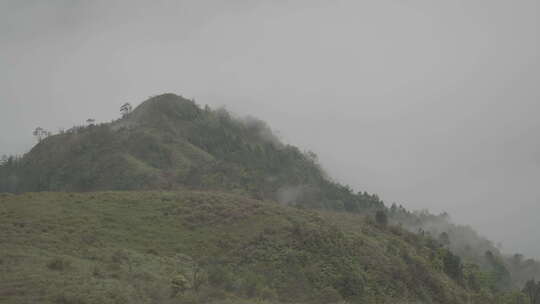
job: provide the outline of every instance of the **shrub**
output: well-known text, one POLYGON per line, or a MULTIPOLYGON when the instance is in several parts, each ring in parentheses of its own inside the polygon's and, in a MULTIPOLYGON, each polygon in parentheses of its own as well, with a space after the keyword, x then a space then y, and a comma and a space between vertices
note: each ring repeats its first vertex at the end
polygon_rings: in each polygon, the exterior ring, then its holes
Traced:
POLYGON ((55 303, 62 304, 83 304, 87 303, 84 299, 79 296, 64 293, 56 297, 55 302, 55 303))
POLYGON ((66 269, 70 266, 70 262, 63 258, 59 257, 52 259, 47 265, 47 266, 50 270, 61 271, 65 270, 66 269))
POLYGON ((104 278, 104 276, 105 276, 103 272, 99 267, 95 266, 92 270, 92 275, 97 278, 104 278))
POLYGON ((317 302, 321 304, 339 303, 339 302, 343 301, 343 299, 339 292, 335 289, 331 287, 326 287, 321 290, 318 294, 318 298, 317 302))
POLYGON ((386 226, 388 223, 388 218, 386 212, 382 210, 380 210, 376 212, 375 219, 378 225, 382 226, 386 226))
POLYGON ((278 294, 277 293, 274 289, 267 287, 263 287, 259 292, 259 297, 265 300, 269 300, 270 301, 274 300, 278 298, 278 294))
POLYGON ((230 288, 232 284, 231 284, 234 278, 232 274, 226 267, 219 265, 214 265, 216 266, 211 266, 208 270, 208 280, 211 285, 215 286, 224 287, 228 289, 230 289, 230 288))

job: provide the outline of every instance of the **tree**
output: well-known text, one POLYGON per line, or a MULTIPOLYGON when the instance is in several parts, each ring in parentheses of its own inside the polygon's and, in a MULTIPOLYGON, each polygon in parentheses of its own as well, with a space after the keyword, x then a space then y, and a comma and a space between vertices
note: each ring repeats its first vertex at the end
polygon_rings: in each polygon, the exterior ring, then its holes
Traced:
POLYGON ((132 111, 132 107, 130 103, 125 103, 120 107, 120 111, 122 115, 122 118, 124 118, 128 116, 131 112, 132 111))
POLYGON ((526 282, 525 286, 523 290, 523 294, 524 292, 528 298, 531 304, 540 304, 540 281, 536 283, 534 279, 526 282))
POLYGON ((448 250, 446 250, 445 255, 444 253, 443 260, 444 272, 450 277, 457 281, 461 281, 463 277, 463 266, 461 262, 461 258, 448 250))
POLYGON ((450 244, 450 238, 448 233, 446 232, 442 232, 439 236, 439 242, 444 246, 449 246, 450 244))
POLYGON ((377 211, 375 217, 376 223, 382 226, 386 226, 388 223, 388 218, 386 212, 382 210, 378 210, 380 211, 377 211))
POLYGON ((93 126, 95 123, 95 119, 91 118, 90 118, 86 120, 87 125, 89 126, 93 126))
POLYGON ((51 133, 40 127, 38 127, 33 131, 33 135, 37 138, 38 142, 40 142, 45 138, 51 135, 51 133))
POLYGON ((518 267, 522 264, 524 256, 522 254, 518 253, 517 253, 513 255, 512 259, 512 263, 514 267, 518 267))
POLYGON ((503 261, 491 251, 489 250, 485 252, 485 258, 492 268, 491 273, 495 280, 495 284, 492 288, 499 290, 507 290, 511 283, 511 278, 510 273, 506 267, 503 261))

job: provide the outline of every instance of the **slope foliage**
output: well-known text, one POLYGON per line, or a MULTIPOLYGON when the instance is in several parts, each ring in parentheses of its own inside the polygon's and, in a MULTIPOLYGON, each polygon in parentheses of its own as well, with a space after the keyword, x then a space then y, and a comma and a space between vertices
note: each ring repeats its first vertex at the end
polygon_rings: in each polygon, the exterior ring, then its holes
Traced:
POLYGON ((461 258, 464 264, 481 269, 485 274, 484 281, 488 282, 489 288, 494 291, 501 290, 522 289, 530 279, 540 278, 540 263, 533 259, 526 259, 522 254, 505 255, 491 241, 480 235, 469 226, 455 225, 450 219, 448 214, 433 215, 426 211, 418 212, 410 212, 393 204, 388 211, 392 224, 402 226, 412 232, 428 235, 434 238, 461 258))
POLYGON ((77 127, 42 140, 25 156, 5 158, 0 165, 0 303, 5 299, 10 303, 399 303, 496 303, 535 304, 540 286, 533 279, 539 272, 538 263, 520 256, 504 257, 496 247, 469 228, 452 224, 445 216, 410 212, 394 205, 388 209, 377 196, 353 191, 327 177, 318 165, 316 155, 281 142, 266 124, 256 119, 234 117, 223 109, 213 110, 173 94, 163 94, 149 99, 121 119, 105 124, 77 127))
POLYGON ((0 299, 8 299, 10 303, 207 303, 282 303, 331 303, 344 301, 359 303, 463 303, 476 297, 490 303, 491 298, 475 291, 447 274, 440 260, 450 253, 438 246, 427 246, 415 235, 397 228, 381 227, 360 215, 310 211, 218 192, 181 191, 177 192, 111 192, 76 194, 72 193, 34 193, 0 196, 0 274, 0 299))
POLYGON ((192 101, 173 94, 164 94, 145 101, 128 116, 109 124, 76 128, 44 139, 22 158, 6 161, 0 168, 0 192, 57 191, 77 191, 193 188, 223 190, 246 194, 252 197, 278 200, 322 209, 355 211, 382 208, 383 204, 377 196, 364 193, 354 194, 352 190, 329 180, 320 168, 313 153, 302 153, 298 148, 281 143, 273 134, 266 124, 258 120, 233 118, 226 110, 202 109, 192 101))

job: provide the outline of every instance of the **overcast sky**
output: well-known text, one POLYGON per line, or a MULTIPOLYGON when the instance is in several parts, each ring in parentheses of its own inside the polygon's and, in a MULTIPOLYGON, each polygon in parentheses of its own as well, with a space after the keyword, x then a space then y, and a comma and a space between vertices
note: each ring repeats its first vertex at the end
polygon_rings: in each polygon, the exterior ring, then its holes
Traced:
POLYGON ((53 131, 81 123, 91 116, 100 122, 119 117, 119 106, 124 102, 139 103, 151 95, 172 91, 213 107, 222 105, 239 114, 250 114, 267 121, 285 141, 316 152, 325 168, 337 179, 359 190, 377 193, 388 203, 395 201, 411 209, 426 208, 434 212, 448 211, 456 222, 470 225, 496 242, 501 241, 505 250, 540 257, 540 2, 536 0, 476 0, 254 1, 109 1, 38 1, 0 0, 0 154, 23 153, 34 144, 31 132, 38 125, 53 131))

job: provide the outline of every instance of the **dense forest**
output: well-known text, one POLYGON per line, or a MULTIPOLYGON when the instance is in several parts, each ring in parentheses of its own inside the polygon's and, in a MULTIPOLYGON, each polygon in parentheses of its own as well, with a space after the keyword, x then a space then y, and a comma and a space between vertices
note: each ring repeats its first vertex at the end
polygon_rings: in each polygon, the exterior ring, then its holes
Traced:
POLYGON ((138 296, 141 303, 242 303, 256 300, 262 303, 397 303, 499 303, 540 304, 540 264, 519 254, 507 256, 470 228, 453 224, 447 214, 435 215, 426 212, 411 212, 395 204, 387 206, 377 195, 355 191, 332 180, 319 166, 316 154, 281 142, 264 122, 253 118, 239 118, 225 110, 199 106, 195 102, 173 94, 164 94, 149 99, 133 110, 124 105, 121 118, 110 123, 92 123, 55 134, 39 134, 39 142, 26 155, 4 157, 0 166, 0 215, 4 233, 1 240, 0 266, 21 284, 8 283, 10 277, 0 277, 0 297, 11 297, 14 303, 23 303, 31 298, 58 303, 133 303, 138 296), (80 284, 54 294, 52 285, 32 279, 34 269, 40 268, 40 276, 59 284, 65 277, 80 284), (27 293, 24 287, 35 283, 39 288, 27 293), (155 290, 140 289, 142 285, 155 286, 155 290), (59 216, 54 210, 65 213, 66 217, 59 216))

